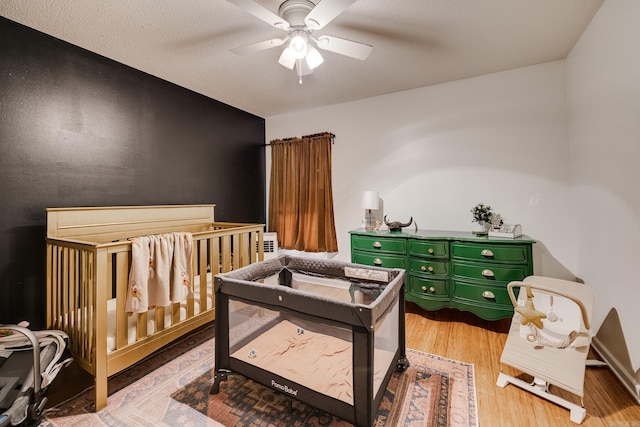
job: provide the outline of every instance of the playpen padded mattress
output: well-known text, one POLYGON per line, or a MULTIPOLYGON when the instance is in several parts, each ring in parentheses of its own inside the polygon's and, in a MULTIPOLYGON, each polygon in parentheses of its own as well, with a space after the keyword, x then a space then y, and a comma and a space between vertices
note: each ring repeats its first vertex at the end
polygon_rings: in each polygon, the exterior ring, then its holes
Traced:
MULTIPOLYGON (((232 357, 295 382, 326 395, 353 405, 353 347, 351 341, 305 328, 314 326, 293 323, 287 320, 282 320, 233 353, 232 357)), ((394 355, 390 353, 389 357, 376 357, 374 363, 374 379, 377 383, 385 374, 389 366, 388 359, 394 355)))

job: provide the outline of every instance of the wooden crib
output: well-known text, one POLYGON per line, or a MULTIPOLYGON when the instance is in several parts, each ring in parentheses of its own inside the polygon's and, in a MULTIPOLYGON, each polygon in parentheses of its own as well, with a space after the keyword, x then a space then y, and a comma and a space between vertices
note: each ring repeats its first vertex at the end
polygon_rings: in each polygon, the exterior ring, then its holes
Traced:
POLYGON ((179 337, 215 319, 214 291, 211 278, 220 272, 227 272, 263 259, 263 224, 219 223, 214 222, 214 205, 170 205, 158 206, 47 208, 47 328, 65 331, 69 336, 69 348, 80 366, 94 376, 96 411, 107 406, 107 378, 132 365, 179 337), (128 238, 170 232, 190 232, 193 236, 192 268, 194 288, 194 297, 166 306, 129 316, 125 311, 125 306, 132 247, 128 238))

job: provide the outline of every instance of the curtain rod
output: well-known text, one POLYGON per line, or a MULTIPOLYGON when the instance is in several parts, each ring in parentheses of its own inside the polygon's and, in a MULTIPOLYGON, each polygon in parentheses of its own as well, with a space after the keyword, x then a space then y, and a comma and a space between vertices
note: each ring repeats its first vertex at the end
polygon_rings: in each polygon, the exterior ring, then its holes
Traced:
MULTIPOLYGON (((290 140, 306 138, 310 138, 323 135, 329 132, 322 132, 324 133, 319 133, 310 135, 306 135, 300 138, 296 137, 284 138, 280 140, 285 142, 290 140)), ((335 134, 331 133, 329 133, 331 140, 332 144, 336 143, 335 142, 335 134)), ((272 145, 271 143, 267 143, 263 146, 268 146, 272 145)))

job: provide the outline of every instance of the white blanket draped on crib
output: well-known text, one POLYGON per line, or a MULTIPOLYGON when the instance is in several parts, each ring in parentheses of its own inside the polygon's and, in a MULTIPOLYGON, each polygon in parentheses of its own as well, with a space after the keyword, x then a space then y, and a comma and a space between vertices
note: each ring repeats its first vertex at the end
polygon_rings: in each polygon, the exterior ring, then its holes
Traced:
POLYGON ((125 309, 127 313, 143 313, 154 307, 166 306, 174 302, 179 302, 185 297, 193 296, 191 261, 193 246, 193 239, 191 233, 182 232, 154 235, 131 238, 132 246, 132 258, 129 279, 126 305, 125 309))

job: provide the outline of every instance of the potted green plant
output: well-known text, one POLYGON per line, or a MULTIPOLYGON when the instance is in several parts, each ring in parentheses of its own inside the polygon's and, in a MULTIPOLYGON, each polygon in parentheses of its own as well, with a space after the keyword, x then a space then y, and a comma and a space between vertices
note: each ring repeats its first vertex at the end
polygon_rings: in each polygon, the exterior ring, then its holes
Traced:
POLYGON ((476 222, 482 227, 480 231, 474 231, 474 233, 480 235, 484 235, 488 234, 489 229, 491 226, 491 222, 494 214, 491 207, 482 203, 478 203, 475 207, 471 209, 473 217, 472 222, 476 222))

